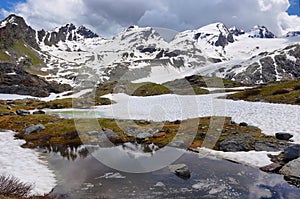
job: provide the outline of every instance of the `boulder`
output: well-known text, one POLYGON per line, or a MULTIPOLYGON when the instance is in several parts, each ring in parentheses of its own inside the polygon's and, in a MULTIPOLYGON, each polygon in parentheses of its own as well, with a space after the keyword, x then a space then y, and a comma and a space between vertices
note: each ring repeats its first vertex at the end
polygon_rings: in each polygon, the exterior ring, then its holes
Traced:
POLYGON ((296 159, 291 161, 282 167, 282 169, 278 172, 286 176, 294 177, 299 178, 300 178, 300 158, 298 158, 296 159))
POLYGON ((191 177, 191 173, 187 166, 188 165, 182 164, 178 164, 174 165, 170 165, 169 168, 170 172, 174 173, 175 174, 179 177, 183 179, 189 179, 191 177))
POLYGON ((24 116, 28 115, 31 113, 29 111, 21 109, 20 109, 16 111, 17 115, 24 116))
POLYGON ((287 141, 289 140, 294 136, 288 133, 276 133, 275 135, 277 139, 282 140, 286 140, 287 141))
POLYGON ((293 145, 284 149, 284 156, 283 160, 286 162, 287 162, 291 161, 300 157, 300 144, 296 144, 298 145, 293 145))
POLYGON ((41 124, 37 124, 37 125, 27 127, 23 129, 22 133, 27 135, 30 134, 43 131, 44 129, 45 131, 45 126, 41 124))
POLYGON ((288 143, 281 143, 280 141, 276 142, 271 142, 273 141, 268 142, 264 141, 255 141, 253 145, 253 146, 256 152, 257 151, 270 151, 274 152, 281 151, 286 147, 288 146, 288 143))
POLYGON ((249 141, 250 140, 245 137, 240 137, 242 138, 230 138, 223 141, 219 144, 219 147, 221 151, 228 152, 234 152, 245 151, 249 151, 251 145, 249 141))

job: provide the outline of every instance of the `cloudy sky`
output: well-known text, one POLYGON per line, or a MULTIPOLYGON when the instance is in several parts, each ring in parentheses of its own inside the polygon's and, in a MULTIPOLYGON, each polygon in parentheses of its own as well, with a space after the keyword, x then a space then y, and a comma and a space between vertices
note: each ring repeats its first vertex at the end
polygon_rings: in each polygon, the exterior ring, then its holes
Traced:
POLYGON ((0 11, 2 19, 11 13, 14 13, 23 16, 31 26, 37 29, 42 29, 50 30, 67 23, 73 23, 76 25, 84 25, 95 31, 102 36, 110 36, 131 25, 136 24, 140 26, 147 26, 168 28, 178 31, 182 31, 188 29, 194 29, 215 22, 222 22, 229 27, 234 25, 247 30, 257 24, 266 26, 277 35, 281 35, 288 31, 295 30, 300 30, 300 11, 299 0, 150 0, 118 0, 114 1, 110 0, 6 0, 0 1, 0 11))

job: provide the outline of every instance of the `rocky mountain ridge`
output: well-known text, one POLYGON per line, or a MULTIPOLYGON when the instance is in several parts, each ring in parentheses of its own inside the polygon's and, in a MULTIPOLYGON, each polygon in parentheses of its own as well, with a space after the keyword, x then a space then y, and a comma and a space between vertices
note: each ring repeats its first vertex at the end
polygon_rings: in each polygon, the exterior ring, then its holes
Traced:
POLYGON ((272 81, 278 81, 282 79, 291 79, 300 77, 299 64, 299 57, 297 45, 300 41, 297 32, 290 33, 285 37, 278 38, 264 26, 257 26, 247 32, 236 27, 228 28, 222 23, 210 24, 195 30, 188 30, 177 34, 172 40, 167 42, 154 28, 146 27, 131 26, 112 38, 106 39, 100 37, 95 33, 82 26, 77 27, 71 23, 51 31, 35 31, 27 25, 24 19, 15 15, 11 15, 1 22, 0 31, 0 40, 4 40, 2 55, 10 58, 5 61, 14 60, 15 65, 21 64, 17 58, 26 58, 30 61, 27 65, 41 65, 39 73, 47 79, 78 86, 82 80, 89 79, 93 82, 122 79, 133 81, 163 81, 155 77, 164 74, 165 81, 173 80, 186 73, 190 75, 194 74, 224 77, 231 80, 236 80, 245 83, 262 83, 272 81), (10 59, 15 50, 10 48, 11 43, 22 41, 24 48, 28 48, 35 55, 39 57, 40 61, 28 54, 16 53, 15 58, 10 59), (34 64, 32 60, 36 60, 34 64))

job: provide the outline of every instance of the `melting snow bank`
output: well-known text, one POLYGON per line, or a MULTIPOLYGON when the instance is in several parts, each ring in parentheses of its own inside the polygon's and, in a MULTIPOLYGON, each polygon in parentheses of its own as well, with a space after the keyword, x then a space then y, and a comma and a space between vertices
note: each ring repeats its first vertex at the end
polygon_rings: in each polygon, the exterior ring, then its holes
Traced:
POLYGON ((202 155, 206 156, 210 156, 218 158, 225 159, 243 164, 255 167, 262 167, 270 164, 273 163, 267 155, 269 154, 273 155, 277 155, 281 152, 267 152, 263 151, 257 152, 258 151, 240 152, 227 152, 217 151, 205 148, 198 148, 197 151, 202 155))
POLYGON ((58 99, 71 98, 77 98, 83 95, 92 91, 92 89, 84 89, 77 93, 75 93, 71 95, 68 94, 72 93, 72 91, 68 91, 61 93, 58 94, 52 93, 47 97, 36 97, 28 95, 10 94, 1 94, 0 92, 0 100, 12 100, 25 99, 29 98, 30 99, 38 99, 44 101, 49 101, 58 99))
POLYGON ((40 159, 40 154, 32 149, 25 149, 19 146, 25 143, 23 140, 14 140, 14 132, 10 131, 5 132, 0 132, 0 161, 1 165, 0 170, 0 175, 11 175, 21 180, 22 182, 32 184, 33 188, 32 194, 37 195, 43 195, 49 193, 53 188, 56 184, 55 176, 51 170, 47 167, 47 162, 40 159))
POLYGON ((219 97, 224 96, 224 94, 215 94, 192 96, 165 95, 146 97, 142 97, 128 96, 124 94, 112 94, 104 96, 119 103, 108 106, 97 107, 97 111, 104 113, 104 114, 115 118, 128 119, 143 119, 157 121, 170 121, 209 116, 225 116, 232 117, 233 121, 238 122, 246 122, 249 124, 260 128, 264 134, 270 135, 274 135, 279 132, 286 132, 294 135, 293 139, 296 143, 300 143, 300 125, 299 121, 300 115, 300 106, 281 104, 276 104, 257 102, 235 101, 223 99, 216 99, 219 97))

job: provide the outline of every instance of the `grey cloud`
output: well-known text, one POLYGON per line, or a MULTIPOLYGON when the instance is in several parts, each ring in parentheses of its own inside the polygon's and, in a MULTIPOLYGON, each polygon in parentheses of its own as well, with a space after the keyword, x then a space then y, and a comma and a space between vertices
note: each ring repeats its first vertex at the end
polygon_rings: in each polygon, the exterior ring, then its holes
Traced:
POLYGON ((286 10, 289 5, 288 0, 196 0, 119 0, 117 1, 105 0, 28 0, 26 2, 16 5, 14 9, 10 11, 1 11, 6 15, 11 12, 19 14, 25 17, 33 27, 49 29, 71 22, 77 25, 87 25, 101 35, 107 36, 115 34, 124 28, 130 25, 135 24, 142 26, 149 26, 169 28, 179 31, 198 28, 204 25, 215 22, 222 22, 229 26, 235 25, 247 30, 257 24, 266 26, 279 35, 282 31, 280 24, 290 28, 294 26, 295 18, 286 15, 286 10))

